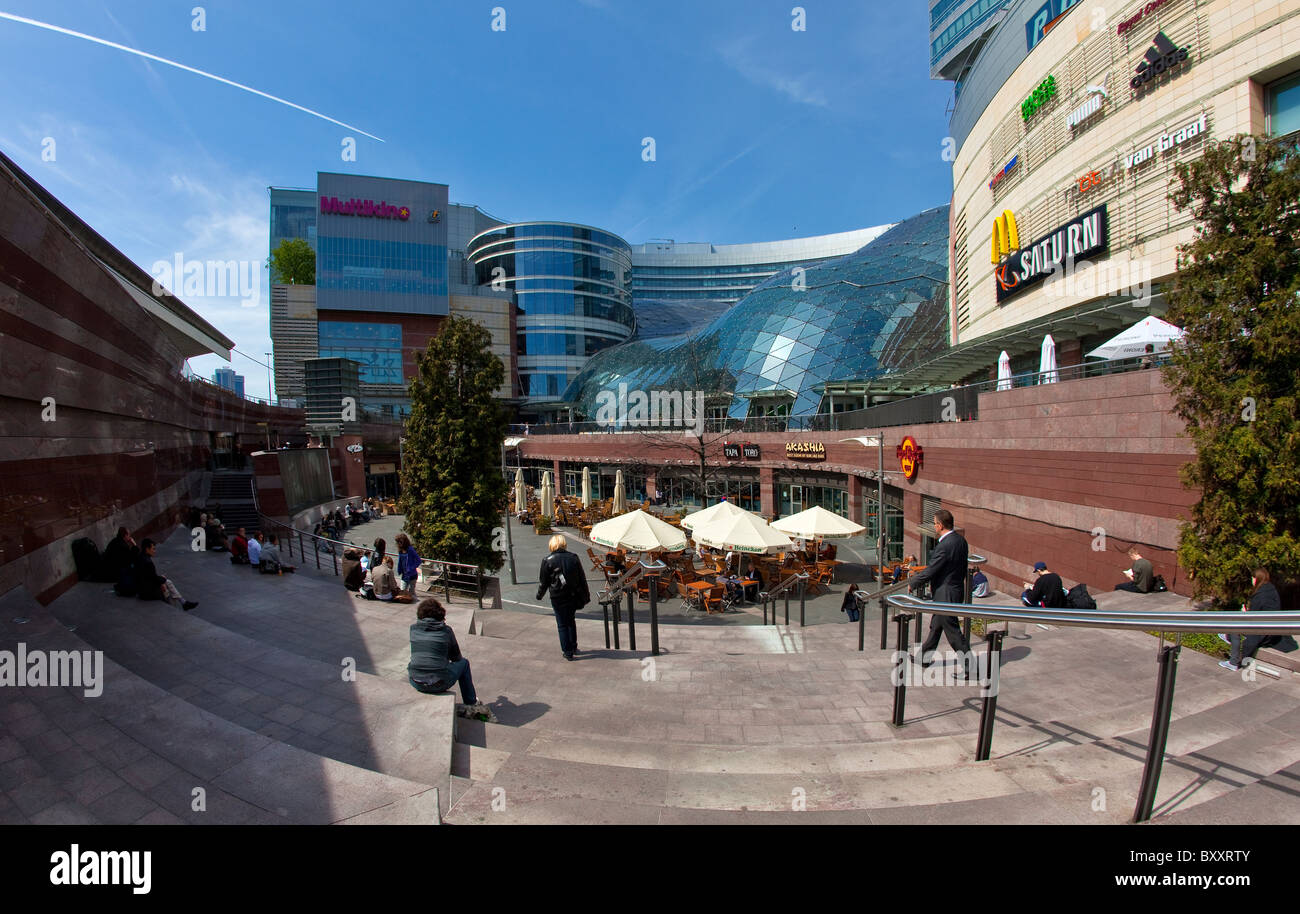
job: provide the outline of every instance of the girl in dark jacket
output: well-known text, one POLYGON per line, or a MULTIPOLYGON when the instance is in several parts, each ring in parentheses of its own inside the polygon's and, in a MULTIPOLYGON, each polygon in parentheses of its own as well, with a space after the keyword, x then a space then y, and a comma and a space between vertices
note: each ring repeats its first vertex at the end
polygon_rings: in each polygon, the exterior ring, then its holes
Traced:
POLYGON ((841 611, 847 613, 850 622, 855 622, 859 621, 860 612, 857 599, 858 585, 855 583, 850 585, 849 589, 845 593, 841 608, 841 611))
MULTIPOLYGON (((1253 659, 1260 647, 1272 646, 1281 640, 1279 636, 1229 634, 1228 638, 1231 648, 1229 660, 1220 661, 1220 666, 1235 671, 1253 659)), ((1276 612, 1281 610, 1280 596, 1275 586, 1271 583, 1269 572, 1263 568, 1257 568, 1252 573, 1252 584, 1254 591, 1247 605, 1243 605, 1242 611, 1267 612, 1276 612)))

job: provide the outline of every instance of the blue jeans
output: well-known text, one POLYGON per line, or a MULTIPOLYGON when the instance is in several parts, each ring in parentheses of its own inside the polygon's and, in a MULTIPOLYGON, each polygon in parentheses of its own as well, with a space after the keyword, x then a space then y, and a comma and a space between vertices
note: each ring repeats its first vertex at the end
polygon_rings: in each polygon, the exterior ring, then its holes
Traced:
POLYGON ((477 700, 476 692, 473 686, 469 662, 466 658, 449 663, 449 678, 431 684, 419 682, 414 679, 410 679, 411 685, 419 691, 430 694, 442 694, 450 691, 451 687, 458 683, 460 688, 462 703, 469 705, 475 704, 477 700))
POLYGON ((566 609, 554 608, 554 613, 556 620, 559 638, 563 654, 573 654, 578 650, 577 643, 576 621, 575 619, 576 609, 566 609))

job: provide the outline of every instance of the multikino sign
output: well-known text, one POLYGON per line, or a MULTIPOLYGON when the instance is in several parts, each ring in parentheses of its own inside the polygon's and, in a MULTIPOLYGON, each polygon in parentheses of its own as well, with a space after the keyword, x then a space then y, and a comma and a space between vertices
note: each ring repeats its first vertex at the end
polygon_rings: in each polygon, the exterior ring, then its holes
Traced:
POLYGON ((1104 204, 1057 228, 1047 235, 1020 249, 1012 252, 994 271, 999 304, 1017 295, 1045 279, 1055 271, 1106 249, 1108 245, 1108 224, 1106 206, 1104 204))
POLYGON ((377 202, 353 198, 342 202, 336 197, 320 196, 320 209, 321 213, 407 221, 411 215, 409 207, 388 204, 384 201, 377 202))

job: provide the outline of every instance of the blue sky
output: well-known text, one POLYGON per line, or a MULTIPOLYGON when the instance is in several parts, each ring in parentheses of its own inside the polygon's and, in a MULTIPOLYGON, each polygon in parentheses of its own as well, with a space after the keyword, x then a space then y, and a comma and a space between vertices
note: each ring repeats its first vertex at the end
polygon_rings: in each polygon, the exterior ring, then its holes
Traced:
MULTIPOLYGON (((318 169, 447 183, 452 199, 511 221, 546 219, 592 224, 618 233, 633 243, 651 240, 747 242, 828 233, 893 222, 950 199, 952 171, 940 156, 951 86, 928 79, 926 3, 804 2, 806 32, 791 29, 793 2, 682 0, 428 0, 424 2, 242 2, 202 4, 205 30, 194 30, 196 2, 0 0, 0 10, 140 49, 269 93, 343 122, 346 127, 213 80, 77 38, 0 18, 0 147, 143 269, 172 258, 266 261, 269 186, 313 186, 318 169), (341 160, 343 138, 356 139, 356 162, 341 160), (645 136, 655 138, 655 161, 641 157, 645 136), (494 7, 505 9, 504 30, 493 30, 494 7)), ((260 362, 269 349, 266 271, 262 268, 255 306, 235 296, 182 298, 260 362)), ((249 395, 266 395, 266 369, 236 355, 249 395)), ((223 361, 206 356, 190 363, 206 377, 223 361)))

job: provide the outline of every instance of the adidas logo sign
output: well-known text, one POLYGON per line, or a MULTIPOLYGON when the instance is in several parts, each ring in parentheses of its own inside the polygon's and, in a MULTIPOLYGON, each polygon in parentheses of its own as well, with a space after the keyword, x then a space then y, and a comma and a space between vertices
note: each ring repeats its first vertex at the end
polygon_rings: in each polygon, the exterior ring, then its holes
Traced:
POLYGON ((1130 84, 1133 89, 1137 90, 1161 75, 1171 70, 1188 59, 1188 47, 1176 47, 1161 30, 1156 36, 1151 47, 1145 52, 1144 59, 1136 68, 1136 76, 1132 79, 1130 84))

